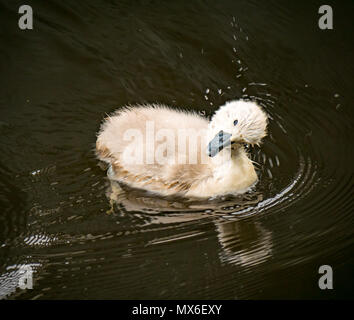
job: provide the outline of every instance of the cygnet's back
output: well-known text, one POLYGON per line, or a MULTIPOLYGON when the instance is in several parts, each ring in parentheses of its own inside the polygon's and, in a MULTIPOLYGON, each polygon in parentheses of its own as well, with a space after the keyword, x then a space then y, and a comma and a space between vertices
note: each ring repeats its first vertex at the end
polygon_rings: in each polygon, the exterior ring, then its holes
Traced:
POLYGON ((96 151, 99 159, 106 162, 110 165, 109 178, 126 183, 133 187, 145 189, 165 195, 184 193, 196 182, 206 178, 212 174, 210 169, 205 160, 206 156, 206 135, 208 127, 208 120, 194 113, 174 110, 162 105, 141 106, 127 107, 106 118, 100 129, 96 144, 96 151))

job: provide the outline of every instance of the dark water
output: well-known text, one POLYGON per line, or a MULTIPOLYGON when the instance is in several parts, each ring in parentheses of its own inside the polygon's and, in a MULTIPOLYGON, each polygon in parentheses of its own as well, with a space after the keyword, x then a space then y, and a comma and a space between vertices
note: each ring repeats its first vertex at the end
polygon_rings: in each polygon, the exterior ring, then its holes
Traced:
POLYGON ((354 298, 353 163, 353 1, 331 3, 334 14, 334 30, 319 30, 318 23, 320 1, 175 1, 170 3, 157 1, 92 1, 26 1, 34 10, 34 30, 22 31, 17 27, 19 1, 2 1, 0 5, 0 269, 0 297, 14 299, 183 299, 354 298), (201 202, 156 198, 131 190, 115 205, 113 213, 108 214, 110 186, 104 171, 99 167, 93 151, 97 131, 103 116, 128 103, 157 102, 199 111, 209 117, 225 101, 241 97, 257 100, 271 116, 270 132, 261 149, 252 149, 252 158, 257 161, 260 180, 254 191, 246 195, 201 202), (34 286, 32 290, 17 289, 20 266, 31 266, 34 271, 34 286), (320 290, 318 267, 329 264, 333 269, 334 290, 320 290))

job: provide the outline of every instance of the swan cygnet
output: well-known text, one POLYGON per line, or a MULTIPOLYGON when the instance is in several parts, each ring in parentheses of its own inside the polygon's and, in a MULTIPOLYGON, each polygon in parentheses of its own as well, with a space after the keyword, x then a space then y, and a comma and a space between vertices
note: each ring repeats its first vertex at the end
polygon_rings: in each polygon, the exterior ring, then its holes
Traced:
POLYGON ((178 110, 157 104, 129 106, 121 109, 105 119, 98 134, 96 145, 97 158, 109 164, 108 177, 113 180, 126 184, 134 188, 142 189, 162 195, 173 195, 189 197, 206 198, 229 194, 245 193, 258 179, 252 162, 244 149, 243 144, 259 144, 262 138, 266 136, 268 119, 266 113, 254 102, 238 100, 228 102, 216 111, 210 122, 205 118, 195 113, 178 110))

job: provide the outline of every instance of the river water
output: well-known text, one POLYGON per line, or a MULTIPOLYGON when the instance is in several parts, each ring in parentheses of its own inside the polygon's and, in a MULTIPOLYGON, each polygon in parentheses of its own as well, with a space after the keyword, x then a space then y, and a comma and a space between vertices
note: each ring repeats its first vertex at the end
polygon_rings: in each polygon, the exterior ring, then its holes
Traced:
POLYGON ((354 298, 353 281, 354 260, 353 163, 353 46, 352 0, 332 3, 334 17, 333 30, 320 30, 318 25, 320 1, 160 1, 88 1, 27 1, 34 11, 33 30, 19 30, 18 23, 20 1, 1 1, 0 6, 0 255, 0 298, 16 299, 303 299, 354 298), (94 155, 96 134, 105 115, 128 103, 156 102, 199 112, 209 118, 224 101, 239 98, 256 100, 270 116, 269 134, 261 148, 251 149, 252 159, 256 161, 259 181, 254 190, 242 196, 200 201, 155 197, 136 190, 128 190, 109 214, 112 187, 94 155), (333 290, 321 290, 318 285, 320 265, 330 265, 333 271, 333 290), (18 284, 24 267, 33 270, 33 289, 20 289, 18 284))

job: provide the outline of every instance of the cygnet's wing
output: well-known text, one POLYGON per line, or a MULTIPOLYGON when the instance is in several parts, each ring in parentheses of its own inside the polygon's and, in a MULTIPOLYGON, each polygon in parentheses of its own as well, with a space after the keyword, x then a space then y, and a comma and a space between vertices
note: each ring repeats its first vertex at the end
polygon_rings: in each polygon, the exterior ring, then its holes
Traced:
POLYGON ((207 165, 203 162, 205 150, 205 143, 202 139, 206 137, 208 123, 206 119, 194 114, 170 109, 163 106, 154 105, 152 106, 142 106, 127 108, 106 119, 101 128, 96 145, 97 154, 100 159, 110 164, 116 180, 125 182, 135 187, 148 189, 154 191, 169 194, 179 191, 186 191, 192 183, 209 173, 207 165))

